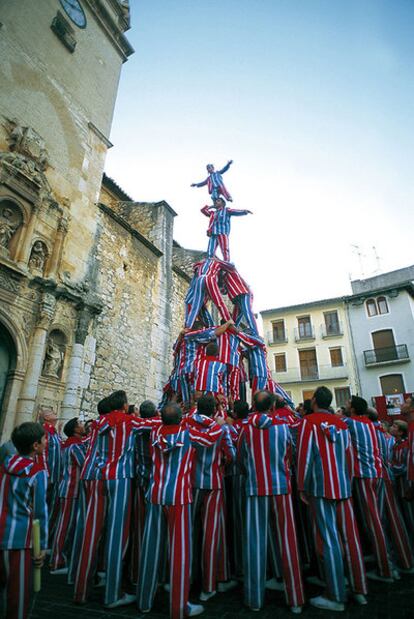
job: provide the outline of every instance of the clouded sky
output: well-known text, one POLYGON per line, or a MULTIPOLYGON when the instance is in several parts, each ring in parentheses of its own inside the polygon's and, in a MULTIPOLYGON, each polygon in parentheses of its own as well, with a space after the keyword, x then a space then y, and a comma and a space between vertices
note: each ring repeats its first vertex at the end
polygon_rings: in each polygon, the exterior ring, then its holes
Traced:
POLYGON ((177 212, 174 237, 184 247, 206 249, 206 219, 199 210, 209 200, 206 188, 190 188, 190 184, 206 177, 205 163, 213 162, 219 168, 231 157, 235 163, 223 178, 234 199, 234 208, 250 208, 255 214, 233 220, 230 242, 231 259, 255 292, 255 311, 350 293, 349 277, 372 276, 379 265, 374 256, 374 245, 382 272, 414 263, 413 153, 414 149, 414 2, 408 0, 168 0, 131 0, 132 27, 127 35, 136 52, 123 68, 111 137, 114 147, 109 152, 105 171, 137 201, 167 201, 177 212), (352 245, 360 246, 361 263, 352 245))

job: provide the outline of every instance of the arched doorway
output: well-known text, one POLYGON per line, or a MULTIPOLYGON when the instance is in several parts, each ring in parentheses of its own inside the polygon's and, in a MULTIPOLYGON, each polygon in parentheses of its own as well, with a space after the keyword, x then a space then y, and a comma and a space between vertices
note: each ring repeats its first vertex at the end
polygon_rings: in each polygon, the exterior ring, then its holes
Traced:
POLYGON ((3 405, 5 404, 5 397, 7 393, 10 374, 15 368, 16 364, 16 348, 13 340, 9 332, 4 325, 0 321, 0 434, 4 423, 3 405))

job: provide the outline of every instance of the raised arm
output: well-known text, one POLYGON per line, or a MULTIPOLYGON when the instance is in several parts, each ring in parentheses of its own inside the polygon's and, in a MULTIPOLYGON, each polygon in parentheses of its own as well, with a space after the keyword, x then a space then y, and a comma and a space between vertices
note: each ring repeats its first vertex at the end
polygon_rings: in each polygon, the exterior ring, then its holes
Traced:
POLYGON ((229 160, 225 166, 220 170, 218 172, 219 174, 223 174, 228 171, 228 170, 233 162, 233 160, 229 160))
POLYGON ((191 187, 202 187, 206 185, 208 181, 208 176, 205 180, 198 183, 193 183, 192 182, 191 187))
POLYGON ((210 217, 210 216, 214 210, 211 206, 207 205, 205 205, 201 210, 201 211, 205 216, 210 217))
POLYGON ((227 208, 227 212, 231 215, 229 216, 243 216, 248 214, 252 214, 253 213, 249 210, 245 209, 235 209, 227 208))

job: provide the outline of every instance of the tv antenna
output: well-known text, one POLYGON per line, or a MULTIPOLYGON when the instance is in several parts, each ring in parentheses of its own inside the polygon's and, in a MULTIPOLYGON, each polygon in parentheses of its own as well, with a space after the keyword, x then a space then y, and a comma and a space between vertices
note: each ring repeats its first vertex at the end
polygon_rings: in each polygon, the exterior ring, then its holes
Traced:
POLYGON ((380 258, 377 252, 376 246, 372 246, 372 249, 374 254, 376 266, 375 273, 380 273, 381 271, 381 265, 380 258))
POLYGON ((355 244, 351 244, 351 248, 352 247, 354 252, 358 257, 359 264, 360 268, 360 277, 363 279, 365 276, 364 266, 363 263, 363 259, 365 256, 362 252, 360 246, 355 244))

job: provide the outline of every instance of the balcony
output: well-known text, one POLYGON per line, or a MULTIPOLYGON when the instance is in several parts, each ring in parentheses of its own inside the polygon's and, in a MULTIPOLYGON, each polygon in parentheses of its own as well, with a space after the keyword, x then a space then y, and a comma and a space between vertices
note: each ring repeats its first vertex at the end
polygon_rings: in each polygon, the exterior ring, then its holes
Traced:
POLYGON ((287 333, 286 332, 282 334, 278 335, 275 334, 271 332, 269 332, 267 336, 267 342, 269 346, 273 346, 287 343, 288 341, 287 333))
POLYGON ((373 349, 364 351, 364 356, 365 366, 370 367, 380 365, 409 362, 410 360, 407 345, 403 344, 402 345, 373 349))
POLYGON ((338 337, 343 336, 344 332, 343 331, 343 327, 341 322, 337 322, 339 323, 329 325, 323 324, 321 326, 321 337, 324 339, 334 337, 338 337))
POLYGON ((295 341, 298 342, 313 340, 315 339, 315 334, 313 325, 309 324, 303 325, 301 327, 297 328, 294 329, 295 341))
POLYGON ((318 366, 309 366, 305 368, 295 367, 288 368, 287 372, 277 372, 273 371, 272 375, 275 380, 283 385, 297 383, 302 383, 322 381, 343 380, 349 378, 349 371, 347 365, 335 367, 328 365, 320 365, 318 366))

